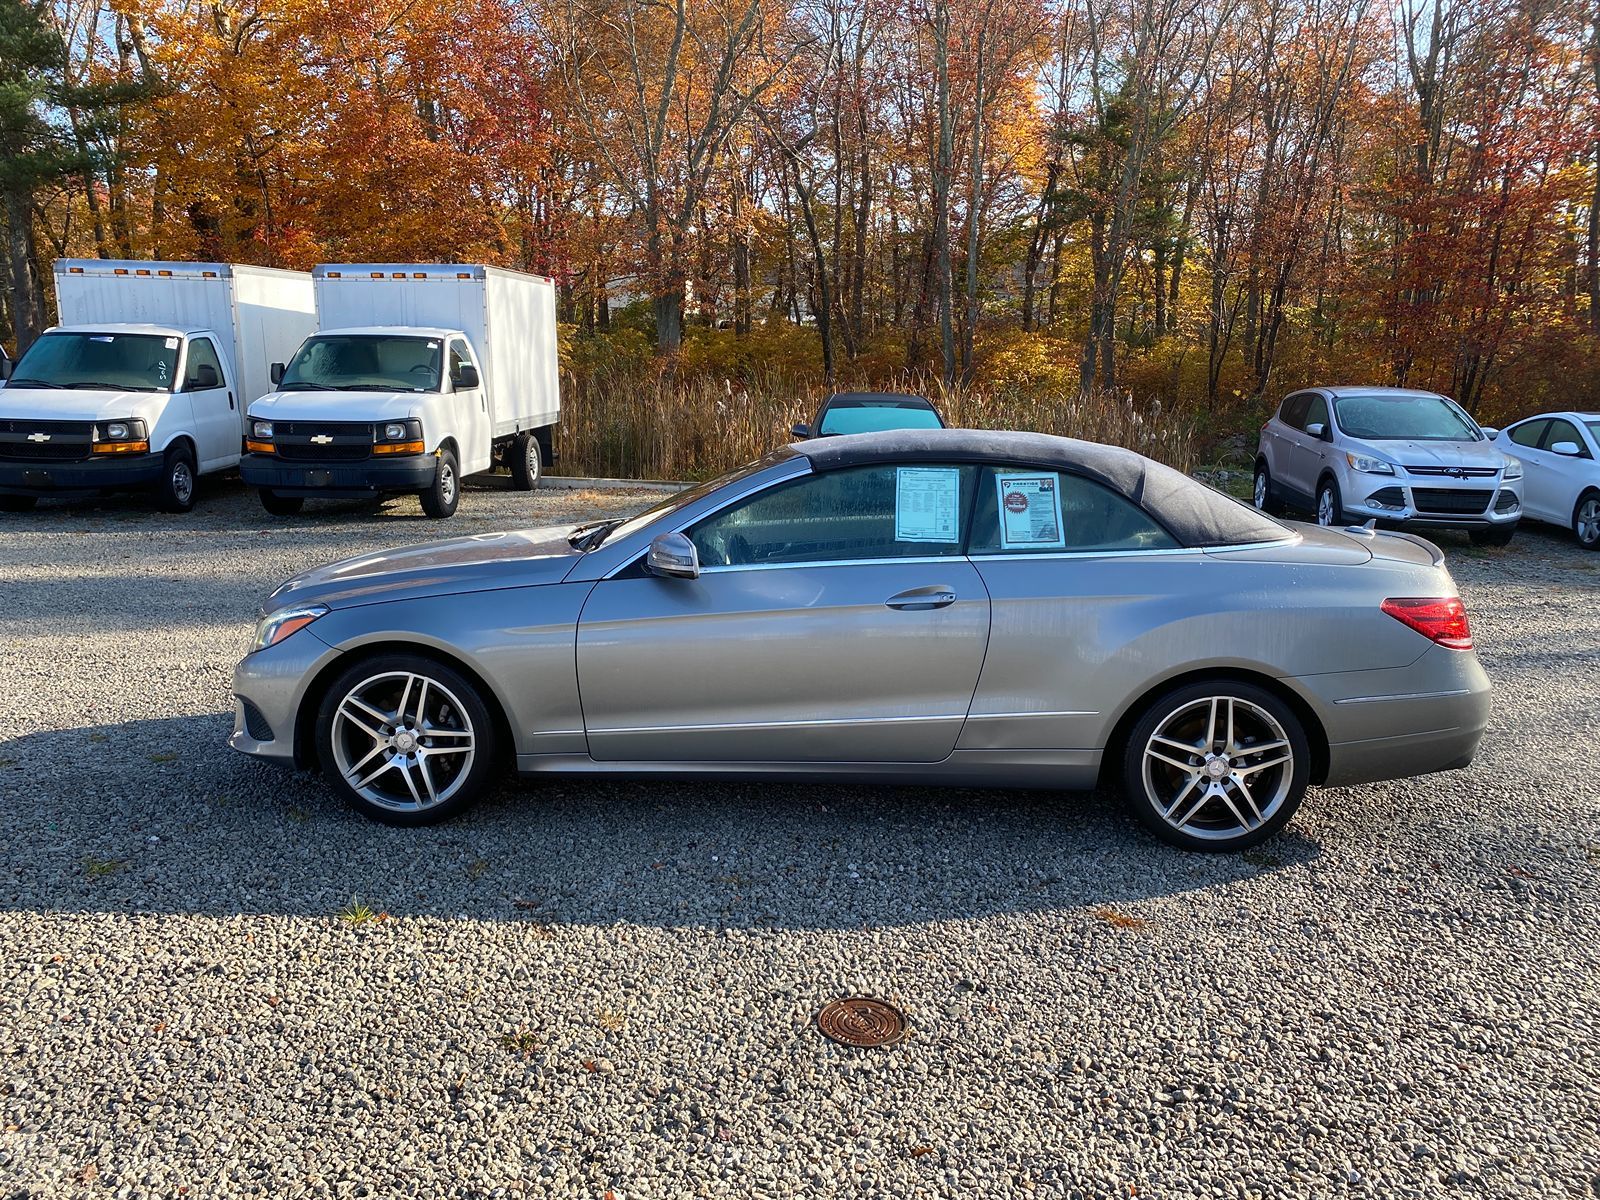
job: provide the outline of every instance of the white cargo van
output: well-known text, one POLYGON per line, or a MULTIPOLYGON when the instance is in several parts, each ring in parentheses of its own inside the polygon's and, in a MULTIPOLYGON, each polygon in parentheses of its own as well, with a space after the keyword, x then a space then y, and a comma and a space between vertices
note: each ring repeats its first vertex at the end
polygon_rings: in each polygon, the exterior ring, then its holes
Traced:
POLYGON ((60 324, 46 331, 11 368, 0 395, 0 511, 26 511, 42 496, 154 488, 164 509, 182 512, 193 508, 196 476, 238 465, 248 402, 270 389, 270 368, 315 329, 314 291, 310 274, 228 264, 66 259, 54 265, 60 324))
POLYGON ((416 493, 429 517, 449 517, 458 507, 461 477, 506 464, 518 489, 534 488, 551 456, 553 427, 560 416, 554 286, 548 278, 480 265, 398 264, 324 264, 314 268, 319 327, 287 364, 273 368, 275 390, 252 403, 242 478, 257 489, 267 510, 283 516, 298 511, 305 498, 416 493))

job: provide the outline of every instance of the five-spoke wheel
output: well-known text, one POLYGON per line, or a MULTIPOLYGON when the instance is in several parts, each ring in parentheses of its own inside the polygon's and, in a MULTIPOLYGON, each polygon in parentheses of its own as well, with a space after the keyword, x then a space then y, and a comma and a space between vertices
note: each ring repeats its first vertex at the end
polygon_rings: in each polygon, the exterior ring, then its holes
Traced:
POLYGON ((1309 748, 1301 724, 1283 700, 1255 686, 1228 681, 1192 685, 1166 695, 1149 707, 1132 731, 1125 753, 1124 774, 1129 803, 1144 824, 1163 839, 1190 849, 1237 850, 1261 840, 1285 825, 1299 804, 1308 780, 1309 748))
POLYGON ((397 655, 371 659, 350 669, 328 690, 319 714, 318 741, 321 765, 330 783, 361 811, 389 823, 417 825, 444 819, 475 799, 485 788, 494 759, 494 726, 473 684, 445 665, 417 656, 397 655))

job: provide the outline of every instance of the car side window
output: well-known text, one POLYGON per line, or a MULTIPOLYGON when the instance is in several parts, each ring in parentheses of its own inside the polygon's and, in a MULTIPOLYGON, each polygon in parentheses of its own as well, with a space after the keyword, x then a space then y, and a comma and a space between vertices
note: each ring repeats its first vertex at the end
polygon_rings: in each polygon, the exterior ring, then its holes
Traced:
POLYGON ((1580 449, 1579 458, 1592 458, 1584 441, 1573 422, 1560 418, 1555 418, 1550 421, 1542 439, 1540 448, 1548 450, 1556 443, 1566 441, 1574 442, 1580 449))
POLYGON ((702 567, 732 567, 960 555, 978 468, 932 463, 870 465, 808 475, 776 486, 710 516, 686 531, 696 548, 702 567))
POLYGON ((193 338, 189 343, 185 368, 185 376, 182 391, 189 392, 214 389, 224 386, 224 378, 219 359, 210 338, 193 338))
POLYGON ((1313 393, 1299 393, 1292 395, 1285 400, 1280 410, 1280 421, 1292 428, 1303 431, 1306 420, 1306 414, 1313 393))
POLYGON ((986 468, 978 486, 968 553, 975 555, 1156 550, 1181 548, 1173 537, 1137 505, 1097 482, 1069 473, 1022 467, 986 468))
POLYGON ((1325 398, 1321 394, 1311 393, 1310 399, 1302 428, 1307 428, 1313 424, 1321 424, 1326 430, 1331 428, 1328 404, 1325 398))
POLYGON ((1515 427, 1510 433, 1510 439, 1513 443, 1530 448, 1538 448, 1543 434, 1550 422, 1545 419, 1537 419, 1527 421, 1515 427))

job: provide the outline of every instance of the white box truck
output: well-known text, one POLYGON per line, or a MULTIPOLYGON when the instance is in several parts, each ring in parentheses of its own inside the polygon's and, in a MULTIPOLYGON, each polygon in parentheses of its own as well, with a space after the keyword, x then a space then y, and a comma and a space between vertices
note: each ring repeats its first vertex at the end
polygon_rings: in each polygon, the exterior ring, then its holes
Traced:
POLYGON ((555 289, 547 278, 486 265, 388 264, 321 264, 314 269, 319 328, 286 364, 274 368, 274 391, 252 402, 242 474, 270 513, 289 516, 308 498, 415 493, 430 517, 449 517, 459 504, 461 478, 505 464, 519 490, 535 488, 551 456, 553 428, 559 418, 555 289))
POLYGON ((61 324, 49 328, 11 368, 0 395, 0 511, 26 511, 42 496, 153 489, 167 511, 187 512, 194 504, 196 477, 239 464, 248 402, 271 388, 270 364, 288 354, 316 327, 314 290, 310 274, 231 264, 58 259, 54 276, 61 324))

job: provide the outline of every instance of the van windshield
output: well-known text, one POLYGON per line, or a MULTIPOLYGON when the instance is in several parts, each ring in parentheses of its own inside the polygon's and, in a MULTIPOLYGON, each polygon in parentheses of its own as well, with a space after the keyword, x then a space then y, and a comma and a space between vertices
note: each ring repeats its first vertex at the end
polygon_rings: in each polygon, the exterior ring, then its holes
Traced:
POLYGON ((443 349, 440 339, 418 336, 352 335, 316 335, 303 344, 286 368, 279 390, 367 390, 424 392, 440 390, 443 349))
POLYGON ((1349 436, 1365 440, 1476 441, 1481 439, 1477 427, 1465 413, 1449 400, 1436 396, 1353 395, 1336 398, 1334 404, 1339 428, 1349 436))
POLYGON ((49 332, 37 339, 16 365, 7 387, 30 388, 170 392, 178 356, 179 337, 148 334, 81 332, 49 332))

